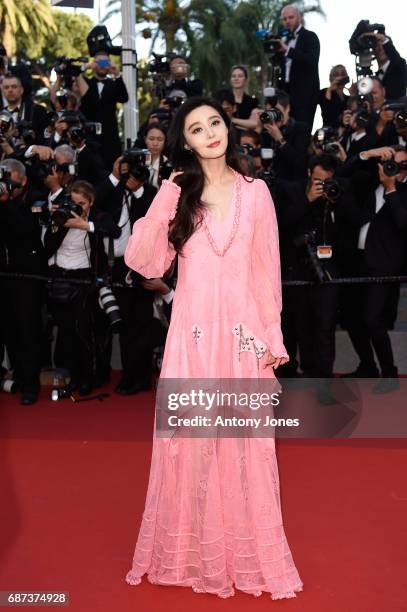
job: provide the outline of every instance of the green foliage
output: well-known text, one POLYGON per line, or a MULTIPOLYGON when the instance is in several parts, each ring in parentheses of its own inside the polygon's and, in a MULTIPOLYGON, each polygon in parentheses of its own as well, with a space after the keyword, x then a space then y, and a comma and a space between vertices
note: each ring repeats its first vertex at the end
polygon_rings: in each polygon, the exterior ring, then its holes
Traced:
POLYGON ((17 45, 16 37, 21 34, 25 36, 26 40, 31 39, 35 40, 48 34, 56 32, 56 28, 52 14, 50 3, 46 0, 0 0, 0 33, 2 41, 9 55, 13 55, 16 51, 17 45))
POLYGON ((92 20, 87 15, 69 13, 59 10, 53 10, 52 13, 56 27, 56 33, 50 33, 44 36, 40 36, 36 37, 28 36, 21 32, 17 35, 18 48, 25 50, 26 57, 30 59, 43 59, 47 65, 51 65, 57 56, 66 56, 71 57, 84 56, 88 56, 88 50, 86 42, 86 37, 93 26, 92 20))

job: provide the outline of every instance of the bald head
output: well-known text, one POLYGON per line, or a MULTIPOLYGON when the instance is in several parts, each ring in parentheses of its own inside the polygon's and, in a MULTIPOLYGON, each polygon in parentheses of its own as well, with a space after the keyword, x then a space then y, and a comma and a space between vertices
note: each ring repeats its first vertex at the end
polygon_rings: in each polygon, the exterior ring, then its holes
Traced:
POLYGON ((284 7, 281 13, 281 20, 284 26, 292 32, 296 30, 301 23, 301 18, 302 18, 301 14, 299 10, 296 6, 292 5, 287 5, 289 6, 284 7))

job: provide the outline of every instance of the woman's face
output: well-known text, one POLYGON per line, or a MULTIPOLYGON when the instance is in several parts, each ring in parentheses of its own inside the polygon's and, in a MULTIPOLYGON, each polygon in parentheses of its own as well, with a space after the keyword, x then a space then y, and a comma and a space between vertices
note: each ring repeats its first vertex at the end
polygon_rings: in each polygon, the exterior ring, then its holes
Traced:
POLYGON ((89 212, 91 205, 92 207, 93 201, 89 200, 86 196, 81 193, 76 192, 72 192, 71 194, 71 198, 74 203, 78 204, 82 207, 83 211, 82 216, 86 216, 89 212))
POLYGON ((200 157, 204 159, 215 159, 225 155, 228 143, 228 129, 223 119, 216 109, 206 104, 195 109, 188 114, 185 119, 183 134, 187 145, 200 157))
POLYGON ((152 156, 156 156, 161 155, 165 145, 165 136, 161 130, 157 129, 150 129, 145 139, 146 145, 150 152, 152 156))
POLYGON ((230 83, 232 88, 242 88, 244 87, 246 83, 246 79, 245 74, 243 70, 237 68, 232 71, 231 76, 230 83))

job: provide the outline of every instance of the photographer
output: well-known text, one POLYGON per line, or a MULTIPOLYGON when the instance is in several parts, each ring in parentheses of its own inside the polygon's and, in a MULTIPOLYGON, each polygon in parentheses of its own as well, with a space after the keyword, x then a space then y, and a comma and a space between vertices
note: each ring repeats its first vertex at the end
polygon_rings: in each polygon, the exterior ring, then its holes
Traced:
POLYGON ((161 184, 162 180, 168 179, 171 173, 171 167, 168 159, 164 152, 166 145, 167 133, 164 127, 159 124, 155 125, 153 124, 147 128, 145 136, 145 144, 151 155, 150 174, 149 183, 157 189, 161 184))
POLYGON ((170 59, 169 64, 170 71, 168 79, 166 79, 165 84, 166 85, 165 94, 167 97, 174 90, 184 91, 187 97, 200 96, 203 94, 203 82, 199 79, 194 79, 192 80, 188 79, 189 66, 185 58, 181 55, 175 55, 170 59))
POLYGON ((106 168, 111 168, 115 160, 121 152, 121 145, 116 114, 117 103, 124 103, 128 102, 128 92, 118 69, 110 59, 108 54, 101 51, 95 55, 94 61, 87 66, 94 70, 94 76, 89 79, 81 76, 77 79, 81 96, 81 111, 89 121, 102 123, 102 134, 97 139, 101 146, 101 154, 106 168))
MULTIPOLYGON (((348 260, 352 242, 352 227, 356 227, 355 200, 347 182, 335 177, 340 162, 332 155, 324 153, 310 159, 308 185, 304 188, 303 182, 278 182, 276 195, 277 211, 282 239, 282 278, 318 281, 316 286, 295 287, 295 291, 286 291, 285 313, 283 319, 288 327, 295 327, 300 353, 301 367, 307 377, 332 378, 335 355, 335 332, 339 290, 338 285, 323 284, 325 280, 341 276, 348 260)), ((320 389, 320 399, 329 402, 328 387, 320 389)), ((293 332, 289 330, 290 337, 293 332)))
POLYGON ((20 78, 8 72, 3 78, 1 86, 2 96, 4 100, 3 108, 10 112, 16 125, 23 121, 30 124, 35 134, 35 144, 44 144, 44 131, 47 126, 47 114, 45 108, 35 103, 29 98, 23 99, 24 90, 20 78))
POLYGON ((84 181, 75 181, 72 186, 70 196, 52 204, 51 222, 44 235, 43 239, 45 252, 48 262, 50 276, 66 279, 63 285, 57 281, 52 282, 49 298, 49 306, 58 329, 54 360, 57 367, 67 367, 71 373, 70 392, 78 388, 80 396, 89 394, 96 383, 93 365, 95 353, 95 328, 96 289, 94 284, 75 285, 69 282, 70 279, 93 281, 96 276, 102 276, 106 270, 106 258, 103 246, 103 236, 110 236, 116 239, 120 234, 120 229, 111 219, 109 215, 93 207, 95 192, 92 186, 84 181))
MULTIPOLYGON (((2 282, 5 317, 4 327, 6 332, 6 342, 15 375, 15 379, 22 394, 21 403, 27 405, 36 403, 40 386, 41 309, 43 289, 41 281, 24 278, 7 278, 2 282)), ((6 250, 6 262, 5 271, 14 274, 40 274, 44 272, 45 264, 41 238, 41 229, 36 216, 32 213, 30 197, 25 167, 22 163, 14 159, 8 159, 1 162, 0 195, 0 223, 3 243, 6 250)))
POLYGON ((388 99, 395 100, 406 94, 407 80, 407 69, 406 60, 400 56, 391 39, 384 33, 379 32, 374 34, 377 41, 374 51, 379 68, 375 76, 379 78, 385 88, 388 99))
MULTIPOLYGON (((149 171, 146 165, 146 154, 141 150, 130 151, 115 161, 112 174, 98 187, 97 204, 101 209, 107 211, 121 230, 121 237, 113 241, 114 261, 112 272, 113 280, 130 286, 113 288, 120 309, 122 320, 120 331, 120 346, 122 365, 122 377, 116 388, 117 392, 123 395, 133 394, 151 387, 152 357, 151 334, 153 318, 153 291, 160 288, 149 285, 150 281, 129 270, 124 261, 124 253, 135 222, 145 215, 156 193, 156 189, 148 183, 149 171)), ((110 245, 105 244, 106 252, 110 245)), ((158 284, 160 279, 153 279, 158 284)))
MULTIPOLYGON (((356 276, 380 276, 397 275, 403 272, 406 260, 407 200, 407 153, 404 147, 396 146, 392 148, 384 148, 368 150, 360 154, 361 163, 370 165, 372 161, 380 159, 376 174, 366 173, 370 180, 366 185, 365 196, 359 215, 359 233, 353 269, 356 276)), ((378 393, 383 393, 398 387, 398 373, 394 361, 390 338, 387 330, 394 320, 394 314, 397 310, 398 286, 391 283, 354 285, 346 288, 345 326, 360 360, 358 368, 347 376, 378 377, 373 348, 379 361, 382 378, 373 390, 378 393), (388 320, 391 312, 393 321, 388 320)))
POLYGON ((315 112, 317 106, 320 87, 318 68, 320 49, 319 39, 315 33, 305 29, 302 24, 302 16, 298 8, 293 5, 288 5, 283 8, 281 16, 283 24, 289 31, 287 43, 281 40, 280 45, 280 50, 282 54, 282 88, 290 95, 293 118, 308 124, 310 130, 312 129, 315 112))
POLYGON ((51 211, 53 205, 63 200, 76 178, 76 174, 75 151, 68 145, 61 145, 54 150, 54 159, 46 163, 40 163, 36 160, 32 166, 32 170, 38 174, 43 178, 43 183, 47 190, 48 206, 51 211))
POLYGON ((330 84, 328 88, 322 89, 319 93, 319 97, 318 102, 320 106, 322 115, 323 125, 335 128, 339 128, 341 124, 341 117, 346 108, 348 94, 345 93, 344 88, 349 81, 349 77, 345 66, 340 64, 332 67, 329 76, 330 84))
POLYGON ((101 156, 99 152, 98 146, 93 144, 89 139, 95 137, 89 135, 87 125, 82 123, 78 117, 78 123, 70 123, 66 131, 66 136, 69 144, 76 153, 77 173, 78 180, 84 180, 95 186, 104 180, 108 174, 101 156))
POLYGON ((290 180, 300 180, 306 178, 307 170, 307 152, 310 139, 310 130, 306 123, 294 120, 291 116, 290 98, 285 92, 281 91, 265 105, 267 109, 259 118, 259 124, 263 129, 261 133, 261 148, 271 148, 274 152, 272 164, 276 178, 290 180))

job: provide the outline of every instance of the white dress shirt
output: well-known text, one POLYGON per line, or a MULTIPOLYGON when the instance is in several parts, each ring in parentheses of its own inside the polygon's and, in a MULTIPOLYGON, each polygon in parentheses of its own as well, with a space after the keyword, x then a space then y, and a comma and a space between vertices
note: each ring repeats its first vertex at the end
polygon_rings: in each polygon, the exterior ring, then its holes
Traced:
MULTIPOLYGON (((131 235, 131 230, 129 212, 126 203, 126 199, 124 194, 122 204, 121 214, 118 225, 121 229, 121 234, 118 238, 113 240, 114 250, 114 257, 123 257, 125 252, 126 247, 131 235)), ((144 188, 142 185, 139 189, 132 193, 136 199, 141 198, 144 192, 144 188)), ((113 174, 110 174, 109 179, 115 187, 118 185, 119 181, 113 174)), ((109 243, 109 239, 107 236, 104 240, 104 248, 107 255, 108 253, 109 243)))
POLYGON ((290 74, 292 63, 292 59, 288 57, 288 53, 291 48, 295 48, 297 41, 299 32, 302 27, 301 23, 296 30, 294 32, 294 38, 290 39, 288 43, 288 49, 285 54, 286 55, 285 64, 285 82, 289 84, 290 78, 290 74))

